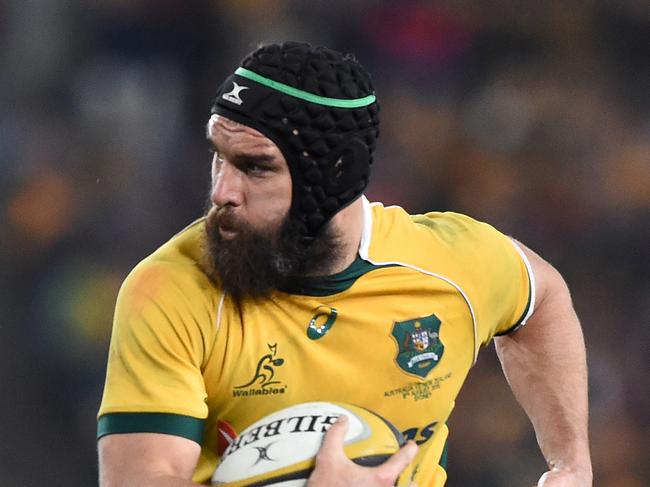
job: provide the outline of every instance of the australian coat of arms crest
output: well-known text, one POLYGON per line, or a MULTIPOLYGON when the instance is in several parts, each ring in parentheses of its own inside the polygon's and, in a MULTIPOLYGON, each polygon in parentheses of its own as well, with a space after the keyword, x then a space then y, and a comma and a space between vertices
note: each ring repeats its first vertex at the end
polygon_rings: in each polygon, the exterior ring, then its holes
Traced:
POLYGON ((392 332, 398 346, 398 353, 396 359, 397 364, 407 373, 424 377, 438 364, 444 352, 444 345, 440 339, 439 333, 441 321, 433 314, 428 316, 400 322, 395 322, 392 332))

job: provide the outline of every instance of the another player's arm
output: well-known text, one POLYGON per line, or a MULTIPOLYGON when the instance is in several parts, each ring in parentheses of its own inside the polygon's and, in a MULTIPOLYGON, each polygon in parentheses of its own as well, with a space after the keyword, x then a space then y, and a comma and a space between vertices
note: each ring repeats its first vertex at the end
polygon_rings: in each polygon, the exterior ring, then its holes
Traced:
POLYGON ((177 436, 154 433, 129 433, 108 435, 101 438, 98 443, 99 455, 99 487, 181 487, 200 485, 190 481, 197 463, 200 452, 200 445, 193 441, 177 436))
POLYGON ((536 281, 537 295, 535 311, 525 326, 511 334, 495 338, 497 352, 507 379, 516 397, 528 415, 534 427, 539 445, 550 469, 540 480, 539 486, 550 487, 586 487, 592 485, 592 474, 588 440, 588 412, 586 355, 582 331, 572 304, 568 288, 558 271, 536 254, 520 244, 531 264, 536 281))

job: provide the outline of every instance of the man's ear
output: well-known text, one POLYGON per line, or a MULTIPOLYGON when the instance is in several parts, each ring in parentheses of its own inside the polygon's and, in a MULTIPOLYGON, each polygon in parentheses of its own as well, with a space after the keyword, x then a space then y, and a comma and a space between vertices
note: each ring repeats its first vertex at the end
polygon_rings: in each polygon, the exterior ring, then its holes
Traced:
POLYGON ((370 171, 370 155, 368 147, 363 141, 356 137, 351 137, 345 141, 345 143, 331 152, 329 159, 328 169, 324 179, 323 185, 328 195, 337 196, 341 193, 353 189, 357 190, 355 182, 363 182, 364 187, 367 182, 370 171))

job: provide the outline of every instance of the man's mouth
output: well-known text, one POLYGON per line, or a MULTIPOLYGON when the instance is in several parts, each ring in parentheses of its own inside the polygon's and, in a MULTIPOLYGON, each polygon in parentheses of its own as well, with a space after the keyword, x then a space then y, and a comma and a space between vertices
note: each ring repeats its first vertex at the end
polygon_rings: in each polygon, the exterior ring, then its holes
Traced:
POLYGON ((220 225, 218 225, 219 232, 221 236, 224 240, 230 240, 235 239, 238 233, 236 230, 231 227, 227 227, 220 225))
POLYGON ((207 215, 208 224, 217 228, 221 237, 226 240, 232 240, 238 235, 238 226, 235 220, 236 220, 230 213, 226 213, 222 210, 220 211, 213 207, 207 215))

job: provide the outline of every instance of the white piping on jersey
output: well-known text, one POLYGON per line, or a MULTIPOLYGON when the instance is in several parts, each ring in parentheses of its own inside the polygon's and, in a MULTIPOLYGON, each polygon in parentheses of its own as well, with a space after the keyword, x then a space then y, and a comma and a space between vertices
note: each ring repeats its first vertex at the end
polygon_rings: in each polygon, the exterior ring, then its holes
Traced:
POLYGON ((530 285, 530 304, 527 312, 517 327, 518 328, 526 324, 527 321, 533 313, 535 308, 536 290, 536 285, 533 270, 528 258, 525 254, 520 246, 514 239, 510 239, 515 248, 521 257, 525 265, 528 274, 530 285))
MULTIPOLYGON (((472 366, 476 363, 478 352, 478 329, 476 316, 472 305, 467 295, 460 286, 450 279, 443 276, 420 268, 412 265, 397 261, 386 261, 384 262, 374 261, 369 258, 369 250, 372 228, 372 213, 371 206, 377 205, 382 203, 369 203, 365 196, 362 197, 364 212, 364 219, 363 230, 359 252, 360 257, 374 265, 396 265, 412 269, 416 271, 442 280, 456 289, 464 299, 469 309, 472 320, 474 344, 473 342, 474 352, 472 366)), ((402 208, 394 205, 393 208, 402 208)))
POLYGON ((363 224, 359 250, 359 254, 363 259, 365 254, 367 256, 369 248, 372 229, 372 213, 370 208, 370 204, 368 200, 365 195, 362 195, 363 217, 363 224))
POLYGON ((223 290, 221 296, 219 303, 217 311, 217 315, 215 325, 216 323, 216 328, 215 333, 219 331, 221 323, 222 308, 223 308, 224 303, 226 294, 223 290))

